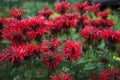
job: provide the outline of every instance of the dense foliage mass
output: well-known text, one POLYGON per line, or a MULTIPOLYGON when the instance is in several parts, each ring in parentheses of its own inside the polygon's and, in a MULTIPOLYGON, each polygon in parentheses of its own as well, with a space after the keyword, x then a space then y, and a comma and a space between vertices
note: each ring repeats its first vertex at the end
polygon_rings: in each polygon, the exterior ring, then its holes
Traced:
POLYGON ((1 41, 5 41, 10 44, 5 49, 1 46, 3 49, 0 54, 0 80, 56 80, 120 80, 120 58, 119 60, 120 53, 119 49, 120 37, 120 31, 113 28, 115 24, 113 20, 108 17, 111 15, 111 11, 108 10, 102 11, 100 9, 101 4, 99 3, 97 4, 84 2, 71 5, 71 4, 64 0, 64 1, 56 4, 55 10, 51 10, 46 6, 44 6, 44 10, 38 11, 38 16, 34 16, 25 18, 22 17, 26 11, 22 8, 10 10, 9 17, 4 18, 0 18, 0 37, 1 41))

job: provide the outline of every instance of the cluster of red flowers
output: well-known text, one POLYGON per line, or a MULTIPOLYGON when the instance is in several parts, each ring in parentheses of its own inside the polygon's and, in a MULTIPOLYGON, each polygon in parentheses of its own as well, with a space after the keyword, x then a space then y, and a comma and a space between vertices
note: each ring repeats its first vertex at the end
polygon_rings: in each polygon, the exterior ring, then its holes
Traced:
POLYGON ((82 36, 86 39, 98 39, 100 32, 101 31, 97 28, 93 27, 84 27, 86 28, 82 29, 80 33, 81 35, 82 36))
POLYGON ((44 55, 42 62, 47 65, 50 69, 54 69, 53 68, 55 69, 58 65, 59 64, 63 63, 62 62, 62 58, 63 58, 61 54, 57 53, 48 53, 44 55))
POLYGON ((106 70, 102 72, 101 73, 99 76, 99 80, 120 80, 120 72, 118 70, 114 69, 110 69, 106 70))
POLYGON ((22 45, 20 44, 25 43, 33 39, 37 40, 41 40, 42 35, 46 33, 47 31, 44 17, 34 17, 31 19, 24 19, 20 21, 15 19, 12 19, 12 22, 11 19, 4 19, 4 20, 3 24, 4 22, 6 26, 7 24, 6 30, 3 31, 2 34, 3 32, 2 36, 3 38, 9 40, 11 43, 11 45, 22 45))
MULTIPOLYGON (((96 39, 104 40, 110 43, 120 43, 120 31, 111 30, 114 25, 114 23, 111 19, 107 19, 110 13, 110 11, 106 11, 102 12, 100 10, 100 4, 88 3, 90 4, 86 3, 88 2, 78 3, 74 5, 70 5, 67 1, 63 1, 57 4, 55 9, 60 15, 54 18, 49 17, 55 13, 53 11, 48 9, 45 5, 44 9, 38 12, 38 16, 33 17, 25 18, 22 17, 25 11, 24 9, 18 9, 10 10, 10 15, 14 17, 10 18, 0 18, 0 38, 8 40, 10 43, 10 48, 6 49, 3 50, 0 54, 0 60, 5 61, 11 62, 16 65, 27 59, 39 57, 42 61, 41 62, 51 69, 56 69, 60 63, 61 65, 63 61, 63 60, 67 60, 71 62, 74 61, 76 62, 77 60, 81 59, 82 55, 82 46, 79 42, 81 41, 63 39, 65 40, 60 40, 61 34, 61 33, 66 35, 69 36, 70 30, 75 27, 76 32, 80 32, 80 34, 85 40, 89 40, 96 39), (88 12, 93 12, 96 18, 96 19, 89 17, 91 16, 84 14, 88 12), (76 13, 72 13, 72 8, 74 11, 74 7, 75 8, 77 12, 76 13)), ((102 78, 102 80, 113 80, 117 79, 120 80, 120 73, 116 70, 107 70, 109 71, 104 71, 100 74, 99 78, 102 78)), ((64 74, 60 73, 59 75, 51 77, 51 80, 72 80, 72 78, 66 73, 64 74)))
POLYGON ((78 59, 80 59, 82 52, 80 44, 74 41, 69 41, 67 40, 63 49, 66 59, 69 59, 70 61, 74 60, 75 61, 78 59))
POLYGON ((120 71, 116 69, 107 69, 109 70, 105 70, 100 73, 98 77, 99 78, 95 78, 95 76, 93 74, 90 78, 90 80, 120 80, 120 71))
POLYGON ((48 50, 53 52, 56 51, 56 48, 59 47, 61 42, 59 41, 61 40, 55 39, 52 38, 50 41, 47 40, 42 43, 42 44, 48 48, 48 50))
POLYGON ((86 39, 99 39, 103 40, 101 39, 108 41, 110 43, 120 43, 120 31, 113 31, 112 29, 108 29, 100 30, 98 28, 92 27, 84 27, 86 28, 82 29, 80 33, 81 35, 82 36, 86 39))
POLYGON ((31 44, 27 45, 21 45, 17 47, 18 46, 11 46, 11 48, 3 50, 3 51, 0 56, 0 59, 4 61, 9 61, 13 63, 14 64, 19 63, 24 60, 26 59, 30 59, 29 58, 38 56, 39 57, 41 53, 46 52, 46 48, 45 50, 44 46, 39 46, 41 45, 38 46, 31 44))

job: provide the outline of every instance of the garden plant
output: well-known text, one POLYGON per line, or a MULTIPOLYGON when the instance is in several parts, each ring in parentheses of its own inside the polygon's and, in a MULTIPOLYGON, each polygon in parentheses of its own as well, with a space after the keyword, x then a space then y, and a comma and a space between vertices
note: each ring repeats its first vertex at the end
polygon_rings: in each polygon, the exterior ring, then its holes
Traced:
POLYGON ((44 6, 43 10, 38 11, 38 16, 30 16, 23 19, 23 15, 27 11, 22 8, 15 9, 11 9, 7 16, 0 18, 0 55, 0 80, 120 80, 120 30, 115 28, 116 22, 111 18, 112 14, 111 15, 112 11, 108 10, 101 11, 100 8, 101 4, 99 3, 96 4, 88 2, 83 2, 79 3, 71 4, 65 0, 63 0, 55 5, 55 9, 51 10, 48 6, 44 6))

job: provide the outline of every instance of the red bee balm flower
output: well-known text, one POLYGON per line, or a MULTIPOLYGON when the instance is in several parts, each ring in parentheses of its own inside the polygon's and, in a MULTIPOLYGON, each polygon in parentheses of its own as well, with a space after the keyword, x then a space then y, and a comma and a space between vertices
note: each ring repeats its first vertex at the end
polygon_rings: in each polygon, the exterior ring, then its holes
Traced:
POLYGON ((12 46, 11 48, 7 49, 4 50, 0 55, 0 60, 5 61, 9 61, 13 63, 18 63, 22 61, 23 60, 29 59, 29 58, 33 57, 34 58, 38 56, 39 58, 41 53, 42 55, 42 52, 46 52, 47 48, 46 50, 43 46, 39 45, 38 46, 36 45, 31 44, 25 45, 26 44, 22 45, 21 45, 17 47, 18 46, 12 46))
POLYGON ((76 10, 80 12, 82 14, 86 11, 86 7, 88 7, 88 3, 86 2, 82 3, 78 4, 79 3, 75 4, 76 10))
POLYGON ((68 11, 69 7, 70 9, 70 4, 68 2, 64 1, 61 2, 56 5, 56 6, 55 10, 61 14, 63 14, 68 11))
MULTIPOLYGON (((47 23, 48 28, 50 29, 51 33, 57 35, 60 31, 61 33, 62 27, 61 20, 57 19, 52 19, 54 20, 49 20, 47 23)), ((51 36, 52 36, 52 35, 51 34, 51 36)))
POLYGON ((72 77, 70 77, 68 73, 62 74, 61 72, 57 77, 56 75, 50 78, 52 79, 49 80, 73 80, 72 77))
POLYGON ((39 29, 37 32, 33 31, 31 31, 27 33, 28 39, 35 39, 37 41, 41 41, 42 37, 42 35, 46 33, 48 31, 45 29, 39 29))
POLYGON ((86 10, 91 11, 89 12, 94 12, 95 15, 97 15, 97 14, 100 10, 101 3, 100 5, 100 3, 94 4, 96 3, 91 3, 91 5, 87 7, 86 6, 86 10))
POLYGON ((43 45, 47 47, 48 47, 49 50, 54 52, 55 51, 57 47, 59 47, 61 42, 60 41, 60 40, 52 38, 51 41, 47 41, 43 42, 43 45))
POLYGON ((81 46, 80 44, 74 41, 71 41, 67 40, 65 44, 63 49, 66 59, 69 59, 70 61, 74 60, 75 61, 80 58, 82 53, 81 46))
POLYGON ((26 59, 27 58, 34 57, 38 56, 38 58, 43 51, 41 46, 40 45, 38 46, 32 44, 28 44, 27 46, 26 44, 26 48, 25 46, 27 54, 25 54, 26 59))
POLYGON ((51 69, 55 68, 54 69, 58 66, 58 65, 62 63, 62 57, 63 59, 62 55, 61 55, 57 53, 49 53, 45 54, 42 60, 42 62, 46 65, 51 69))
POLYGON ((25 41, 22 34, 22 31, 19 29, 10 28, 12 29, 3 31, 2 37, 5 39, 9 40, 11 43, 11 45, 20 45, 24 43, 25 43, 25 41))
MULTIPOLYGON (((68 32, 70 27, 74 27, 75 28, 79 25, 77 25, 79 17, 78 16, 80 15, 76 14, 67 14, 60 16, 55 19, 54 21, 57 22, 57 27, 55 26, 54 25, 53 30, 55 28, 59 29, 60 32, 61 28, 65 31, 63 32, 68 32)), ((55 22, 54 24, 56 24, 55 22)))
POLYGON ((104 19, 106 19, 110 13, 111 12, 107 10, 107 11, 102 12, 98 13, 98 16, 104 19))
POLYGON ((99 79, 97 80, 120 80, 120 72, 118 70, 114 69, 109 69, 104 71, 99 75, 99 79))
POLYGON ((33 17, 30 19, 25 21, 24 19, 24 21, 28 24, 24 24, 28 26, 29 27, 26 27, 27 32, 28 30, 27 34, 27 38, 30 39, 34 39, 38 41, 41 41, 42 37, 43 34, 47 33, 46 25, 45 22, 45 18, 42 16, 38 16, 40 17, 33 17), (28 29, 27 30, 27 28, 28 28, 28 29))
POLYGON ((5 61, 9 61, 13 63, 13 64, 18 63, 22 60, 24 59, 24 54, 25 56, 26 52, 24 48, 26 46, 21 46, 17 47, 15 46, 10 47, 12 48, 6 49, 2 52, 0 56, 0 60, 5 61))
POLYGON ((23 9, 12 9, 14 10, 10 10, 10 15, 13 15, 15 19, 16 17, 19 21, 23 15, 23 13, 26 11, 23 9))
POLYGON ((91 26, 101 29, 103 29, 110 28, 114 26, 114 22, 110 19, 101 19, 99 20, 90 20, 90 22, 89 22, 91 26))
POLYGON ((42 16, 44 16, 47 20, 49 17, 49 16, 53 14, 53 11, 52 10, 48 10, 48 7, 44 6, 44 9, 41 11, 39 11, 39 15, 42 16))
POLYGON ((87 24, 88 26, 87 20, 89 19, 88 15, 84 15, 79 17, 78 18, 78 25, 83 25, 84 28, 87 24))
POLYGON ((105 28, 109 28, 113 26, 114 26, 114 22, 110 19, 105 20, 103 19, 101 20, 97 20, 97 22, 99 26, 97 27, 105 28))
POLYGON ((110 43, 114 43, 118 42, 119 44, 120 40, 120 32, 118 31, 114 31, 110 29, 106 29, 108 30, 104 30, 100 36, 101 38, 109 42, 110 43))
POLYGON ((99 38, 99 35, 101 31, 99 29, 92 27, 86 27, 80 31, 81 36, 82 36, 86 39, 95 39, 99 38))
POLYGON ((76 28, 78 25, 77 25, 79 17, 78 16, 80 15, 76 14, 66 14, 66 16, 65 14, 63 18, 64 20, 63 27, 66 23, 66 26, 71 26, 76 28))

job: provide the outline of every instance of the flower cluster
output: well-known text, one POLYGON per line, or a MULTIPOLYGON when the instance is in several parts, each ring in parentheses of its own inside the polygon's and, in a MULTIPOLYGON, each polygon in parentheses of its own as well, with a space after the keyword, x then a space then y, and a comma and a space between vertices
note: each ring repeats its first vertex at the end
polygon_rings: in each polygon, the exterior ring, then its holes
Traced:
POLYGON ((81 53, 82 49, 81 51, 81 46, 78 42, 72 41, 67 40, 65 44, 64 48, 63 48, 66 59, 70 60, 71 62, 72 60, 76 61, 76 60, 81 58, 82 51, 81 53))
POLYGON ((44 16, 47 20, 53 13, 53 11, 52 10, 48 10, 48 9, 45 5, 44 8, 42 11, 39 11, 39 16, 44 16))
POLYGON ((116 69, 107 69, 109 70, 105 70, 100 73, 96 79, 94 75, 91 75, 90 80, 120 80, 120 71, 116 69))
POLYGON ((66 13, 69 9, 70 8, 70 4, 68 2, 64 1, 63 1, 60 3, 56 4, 56 6, 55 10, 61 14, 62 14, 66 13))
POLYGON ((30 44, 31 45, 21 45, 17 47, 18 46, 11 46, 11 48, 7 49, 6 49, 1 53, 0 58, 2 61, 9 61, 13 63, 13 64, 20 63, 21 61, 31 58, 32 57, 36 58, 34 57, 40 56, 41 52, 42 53, 46 51, 41 49, 44 49, 40 46, 38 46, 30 44))
POLYGON ((109 42, 110 43, 118 43, 116 42, 120 43, 120 32, 118 31, 114 31, 110 29, 106 30, 105 29, 102 33, 101 38, 109 42))
POLYGON ((120 72, 118 70, 114 69, 108 69, 110 70, 106 70, 102 72, 101 73, 99 76, 99 80, 120 80, 120 72))
POLYGON ((42 62, 46 65, 51 69, 56 69, 57 66, 62 63, 62 57, 63 59, 62 55, 61 55, 58 53, 48 53, 44 55, 42 61, 42 62))
POLYGON ((98 16, 102 18, 103 19, 107 19, 107 18, 110 13, 110 11, 106 11, 98 13, 98 16))
POLYGON ((45 41, 44 40, 43 45, 46 46, 49 50, 50 51, 54 52, 57 48, 58 47, 60 46, 60 40, 56 39, 52 39, 49 41, 45 41))
POLYGON ((85 28, 80 31, 81 36, 82 36, 86 39, 98 39, 100 34, 101 33, 99 29, 94 27, 88 27, 86 26, 85 28))
POLYGON ((81 14, 84 14, 87 9, 88 5, 88 3, 86 2, 81 3, 79 4, 80 3, 75 4, 75 7, 77 11, 81 14))
POLYGON ((23 15, 25 11, 24 9, 12 9, 14 10, 10 10, 10 15, 14 16, 15 19, 16 17, 19 21, 23 15))

